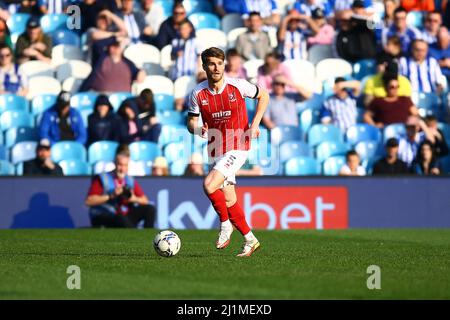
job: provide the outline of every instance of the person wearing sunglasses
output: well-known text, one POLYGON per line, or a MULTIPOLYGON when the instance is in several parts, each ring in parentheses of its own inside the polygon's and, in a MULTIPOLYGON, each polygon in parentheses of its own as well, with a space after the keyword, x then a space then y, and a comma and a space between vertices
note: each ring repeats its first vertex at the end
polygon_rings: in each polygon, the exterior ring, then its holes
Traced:
POLYGON ((428 12, 425 19, 424 24, 424 28, 422 31, 422 37, 420 37, 428 43, 428 44, 432 44, 437 42, 437 38, 439 31, 440 28, 442 24, 442 17, 440 12, 438 11, 434 11, 432 12, 428 12))
POLYGON ((28 92, 28 80, 25 74, 21 70, 18 65, 14 63, 14 58, 12 49, 4 44, 0 46, 0 94, 10 93, 22 96, 26 96, 28 92))

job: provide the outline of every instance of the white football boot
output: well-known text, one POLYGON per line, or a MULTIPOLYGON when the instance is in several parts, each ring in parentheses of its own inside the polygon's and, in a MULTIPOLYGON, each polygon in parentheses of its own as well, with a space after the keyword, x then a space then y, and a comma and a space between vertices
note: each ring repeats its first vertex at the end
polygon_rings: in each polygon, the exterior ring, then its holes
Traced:
POLYGON ((233 231, 233 227, 230 223, 230 225, 226 227, 221 227, 221 232, 220 230, 218 238, 216 242, 216 248, 219 249, 225 249, 229 244, 230 243, 231 235, 233 231))
POLYGON ((252 255, 254 251, 256 251, 260 246, 260 245, 259 241, 255 238, 252 238, 254 239, 248 241, 246 240, 242 248, 242 252, 241 253, 236 256, 238 257, 248 257, 252 255))

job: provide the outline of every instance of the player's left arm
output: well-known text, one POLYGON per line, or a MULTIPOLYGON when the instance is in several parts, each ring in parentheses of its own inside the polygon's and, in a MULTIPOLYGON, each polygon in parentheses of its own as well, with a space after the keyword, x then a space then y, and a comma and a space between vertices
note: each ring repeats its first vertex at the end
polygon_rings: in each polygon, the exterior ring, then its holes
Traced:
POLYGON ((259 126, 266 110, 269 102, 269 95, 268 93, 265 89, 259 88, 258 93, 254 99, 258 100, 256 108, 256 112, 251 124, 250 128, 252 132, 252 138, 258 138, 260 134, 260 131, 259 126))

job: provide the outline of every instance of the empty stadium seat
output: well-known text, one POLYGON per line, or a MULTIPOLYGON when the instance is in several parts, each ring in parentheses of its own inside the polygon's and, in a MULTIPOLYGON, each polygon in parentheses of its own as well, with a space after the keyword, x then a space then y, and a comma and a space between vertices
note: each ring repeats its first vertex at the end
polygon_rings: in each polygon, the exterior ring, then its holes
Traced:
POLYGON ((321 61, 317 63, 316 68, 316 76, 319 81, 323 81, 330 78, 342 77, 351 75, 353 70, 352 65, 348 62, 342 59, 334 58, 329 58, 321 61))
POLYGON ((327 159, 323 162, 323 172, 321 172, 325 175, 330 176, 338 175, 342 167, 346 162, 345 156, 334 156, 327 159))
POLYGON ((69 176, 85 175, 89 175, 91 174, 91 170, 90 166, 87 162, 79 160, 63 160, 59 162, 59 164, 63 171, 64 175, 69 176))
POLYGON ((417 92, 413 92, 411 98, 414 103, 417 107, 421 116, 432 115, 438 116, 440 109, 440 103, 441 105, 440 99, 438 95, 434 93, 417 92))
POLYGON ((92 71, 92 68, 90 64, 84 61, 78 60, 70 60, 72 61, 67 61, 59 65, 56 69, 56 78, 61 82, 70 77, 78 79, 86 79, 92 71))
POLYGON ((245 69, 247 73, 247 77, 250 79, 256 79, 258 73, 258 69, 264 64, 264 60, 260 59, 253 59, 245 62, 244 62, 243 66, 245 69))
POLYGON ((112 105, 114 110, 117 111, 120 107, 123 101, 129 98, 133 97, 133 95, 131 93, 127 92, 118 92, 114 93, 109 96, 109 100, 112 105))
POLYGON ((68 15, 64 14, 46 14, 41 17, 40 22, 41 27, 43 32, 46 33, 50 33, 55 31, 59 29, 67 29, 66 22, 68 18, 68 15))
POLYGON ((159 139, 158 138, 158 143, 161 147, 171 142, 179 142, 181 141, 185 143, 189 143, 190 140, 191 142, 191 135, 187 130, 185 125, 162 125, 161 133, 159 139))
POLYGON ((175 101, 173 95, 165 94, 155 94, 154 96, 154 100, 155 106, 157 111, 170 110, 174 110, 174 105, 175 101))
POLYGON ((101 173, 113 171, 115 169, 115 165, 114 162, 110 161, 97 161, 92 167, 92 174, 96 175, 101 173))
POLYGON ((78 110, 85 126, 86 127, 88 126, 88 122, 89 114, 90 116, 93 112, 93 110, 92 108, 87 106, 88 107, 82 107, 79 109, 78 110))
POLYGON ((220 29, 221 23, 220 25, 220 20, 215 14, 203 12, 198 12, 191 14, 188 18, 194 26, 195 30, 206 29, 206 28, 211 29, 220 29))
POLYGON ((7 25, 9 30, 11 34, 19 34, 23 33, 26 29, 26 25, 31 15, 27 13, 15 13, 11 15, 10 15, 7 21, 7 25))
POLYGON ((165 46, 161 49, 161 60, 160 64, 164 71, 165 69, 166 73, 172 67, 173 63, 173 61, 171 55, 172 50, 172 46, 170 44, 165 46))
POLYGON ((209 47, 213 47, 214 46, 222 49, 225 50, 227 46, 227 38, 226 34, 222 31, 218 29, 206 28, 204 28, 197 31, 196 32, 196 37, 202 49, 205 49, 209 47))
POLYGON ((362 141, 381 141, 381 133, 380 129, 374 126, 367 124, 356 124, 347 129, 346 136, 346 141, 352 145, 354 145, 362 141))
POLYGON ((422 28, 423 26, 423 22, 425 14, 421 11, 409 11, 406 18, 407 25, 418 28, 422 28))
POLYGON ((83 92, 75 94, 71 98, 70 103, 71 107, 78 109, 84 109, 88 107, 92 110, 94 109, 95 102, 98 96, 98 92, 83 92))
POLYGON ((184 76, 177 78, 174 84, 174 92, 173 94, 175 99, 187 97, 197 84, 195 77, 191 76, 184 76))
POLYGON ((11 128, 20 127, 33 127, 33 118, 28 112, 19 110, 18 111, 14 110, 8 110, 3 112, 0 116, 0 126, 1 130, 5 131, 11 128))
POLYGON ((288 141, 297 140, 297 141, 301 140, 301 132, 299 127, 295 126, 277 126, 271 130, 271 142, 276 145, 278 145, 284 142, 288 141))
POLYGON ((56 95, 52 94, 42 94, 34 97, 31 102, 31 113, 34 117, 35 116, 42 113, 46 110, 51 107, 56 103, 57 97, 56 95))
POLYGON ((376 159, 382 157, 384 153, 383 144, 378 141, 361 141, 355 145, 355 150, 358 154, 362 160, 371 159, 376 159))
POLYGON ((285 175, 291 176, 302 175, 320 175, 320 168, 318 162, 314 158, 310 157, 296 157, 289 160, 285 163, 284 169, 285 175))
POLYGON ((165 110, 163 111, 158 111, 157 110, 156 115, 162 125, 181 125, 185 123, 186 121, 184 114, 178 111, 174 110, 165 110))
POLYGON ((165 71, 160 64, 145 62, 142 67, 143 70, 145 71, 146 75, 156 75, 165 76, 165 71))
POLYGON ((438 127, 442 132, 448 144, 450 145, 450 124, 446 123, 444 123, 440 122, 439 124, 438 122, 438 127))
POLYGON ((74 60, 83 60, 83 55, 82 50, 78 47, 72 45, 61 44, 54 46, 52 49, 52 62, 54 66, 56 66, 67 61, 74 60))
POLYGON ((0 176, 13 176, 15 173, 15 169, 14 165, 9 162, 5 160, 0 160, 0 176))
POLYGON ((8 154, 8 152, 7 147, 1 144, 0 145, 0 160, 7 160, 9 159, 8 154))
POLYGON ((72 31, 68 30, 56 30, 51 33, 50 36, 52 40, 52 45, 54 46, 62 44, 65 45, 71 45, 76 47, 80 47, 81 43, 80 36, 79 38, 78 34, 72 31))
POLYGON ((308 49, 308 61, 309 61, 315 65, 319 63, 321 61, 327 59, 333 58, 334 54, 332 45, 325 45, 315 44, 308 49))
POLYGON ((36 156, 36 150, 37 142, 35 141, 23 141, 15 144, 11 149, 11 162, 15 165, 21 162, 27 161, 35 158, 36 156))
POLYGON ((316 124, 311 127, 308 132, 308 142, 310 146, 314 147, 321 143, 326 141, 343 142, 343 136, 340 129, 334 125, 330 125, 316 124))
POLYGON ((119 143, 114 141, 98 141, 91 144, 88 148, 88 162, 92 165, 100 161, 111 162, 115 161, 115 156, 117 148, 119 145, 119 143))
POLYGON ((82 79, 78 79, 74 77, 70 77, 66 79, 65 79, 62 84, 62 90, 69 92, 72 94, 74 94, 78 92, 84 80, 82 79))
POLYGON ((310 62, 306 60, 295 59, 293 60, 287 60, 283 61, 283 65, 285 65, 291 72, 291 76, 294 83, 310 88, 314 84, 315 78, 315 69, 314 65, 310 62), (297 70, 301 70, 301 72, 296 72, 297 70))
POLYGON ((384 127, 383 132, 383 141, 385 142, 390 138, 398 138, 406 134, 406 129, 404 124, 402 123, 394 123, 396 124, 391 124, 384 127))
POLYGON ((346 144, 342 142, 328 141, 324 141, 317 146, 316 153, 316 159, 320 162, 322 162, 328 158, 334 156, 344 156, 349 149, 347 145, 346 144))
POLYGON ((58 95, 61 90, 61 86, 60 82, 56 79, 52 77, 38 76, 39 77, 34 77, 29 80, 29 90, 27 98, 31 100, 36 96, 43 94, 51 94, 58 95))
POLYGON ((190 15, 194 13, 205 12, 213 12, 213 8, 211 2, 210 2, 206 0, 184 0, 183 3, 184 6, 188 15, 190 15))
POLYGON ((3 112, 8 110, 27 111, 28 103, 26 99, 24 97, 13 94, 7 93, 3 94, 0 94, 0 114, 3 112))
POLYGON ((325 100, 322 94, 313 94, 311 98, 308 99, 301 102, 297 103, 297 108, 299 112, 300 112, 307 109, 315 109, 319 110, 322 107, 325 100))
POLYGON ((232 30, 236 28, 239 28, 244 27, 244 23, 242 18, 240 14, 234 13, 230 14, 227 14, 221 18, 221 30, 226 34, 227 34, 232 30))
POLYGON ((143 89, 150 88, 154 94, 159 93, 174 94, 174 85, 172 81, 168 78, 163 76, 156 75, 152 75, 146 77, 143 83, 137 83, 133 84, 132 93, 138 95, 143 89))
POLYGON ((281 144, 279 150, 280 160, 282 163, 292 158, 297 157, 312 157, 313 155, 312 149, 311 149, 309 145, 301 141, 288 141, 281 144))
POLYGON ((44 62, 37 60, 33 60, 31 61, 27 61, 20 65, 20 71, 24 73, 28 78, 40 76, 51 77, 53 77, 54 73, 54 70, 52 64, 45 62, 44 62))
POLYGON ((228 48, 235 48, 237 39, 239 36, 240 35, 246 32, 247 32, 248 29, 245 27, 241 27, 233 29, 227 33, 227 36, 228 48))
POLYGON ((155 5, 158 5, 162 7, 165 17, 168 17, 172 15, 172 10, 174 2, 174 0, 155 0, 155 5))
POLYGON ((364 77, 376 74, 376 61, 373 59, 363 59, 365 60, 360 60, 356 62, 353 66, 353 77, 358 80, 362 80, 364 77))
POLYGON ((129 165, 128 174, 131 176, 150 176, 152 173, 152 161, 136 161, 130 160, 129 165))
POLYGON ((167 160, 169 164, 177 160, 182 160, 186 163, 190 162, 189 161, 189 158, 191 154, 190 146, 185 144, 181 142, 174 142, 167 144, 164 148, 164 156, 167 160))
POLYGON ((159 49, 152 45, 141 43, 137 44, 133 44, 127 47, 124 52, 124 56, 133 62, 138 68, 142 68, 145 63, 151 63, 160 64, 161 60, 160 53, 159 49))
POLYGON ((170 165, 170 175, 176 176, 180 176, 184 175, 185 170, 187 165, 185 160, 183 159, 179 160, 177 160, 172 162, 170 165))
POLYGON ((23 127, 15 127, 8 129, 5 133, 5 146, 9 148, 18 143, 24 141, 38 141, 39 137, 39 133, 37 128, 23 127))
POLYGON ((131 160, 136 161, 153 161, 155 157, 160 156, 161 152, 157 144, 152 142, 144 141, 137 141, 139 142, 134 142, 129 145, 130 152, 131 156, 131 160))
POLYGON ((65 160, 75 160, 86 161, 86 150, 84 146, 80 143, 73 141, 61 141, 56 143, 51 146, 51 156, 53 161, 58 162, 65 160))

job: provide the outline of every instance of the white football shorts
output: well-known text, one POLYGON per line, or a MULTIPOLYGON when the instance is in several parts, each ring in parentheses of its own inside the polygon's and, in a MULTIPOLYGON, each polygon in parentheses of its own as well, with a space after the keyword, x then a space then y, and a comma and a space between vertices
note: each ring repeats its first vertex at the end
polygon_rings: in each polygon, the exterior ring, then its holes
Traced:
POLYGON ((245 163, 247 159, 248 154, 248 150, 232 150, 227 152, 223 155, 215 159, 212 167, 216 170, 223 174, 225 178, 225 181, 222 187, 229 185, 236 185, 236 178, 235 176, 238 171, 245 163))

